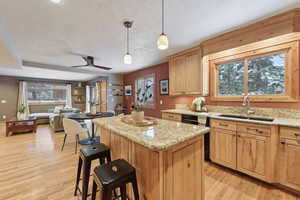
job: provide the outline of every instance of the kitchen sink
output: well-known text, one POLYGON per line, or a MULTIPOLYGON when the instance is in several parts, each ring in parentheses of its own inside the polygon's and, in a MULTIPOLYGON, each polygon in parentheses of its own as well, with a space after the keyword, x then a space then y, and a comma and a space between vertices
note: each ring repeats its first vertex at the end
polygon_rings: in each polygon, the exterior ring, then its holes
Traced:
POLYGON ((252 117, 241 116, 235 115, 218 115, 221 117, 232 118, 241 119, 254 120, 259 121, 272 122, 275 120, 271 118, 252 117))

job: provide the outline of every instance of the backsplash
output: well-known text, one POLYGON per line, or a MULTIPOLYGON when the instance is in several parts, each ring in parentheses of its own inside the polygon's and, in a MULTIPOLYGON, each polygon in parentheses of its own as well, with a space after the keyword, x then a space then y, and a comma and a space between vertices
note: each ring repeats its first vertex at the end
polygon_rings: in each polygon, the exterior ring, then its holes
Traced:
MULTIPOLYGON (((255 114, 251 116, 258 116, 274 118, 283 118, 300 119, 300 110, 298 109, 286 109, 270 108, 266 108, 250 107, 252 108, 250 109, 255 111, 255 114)), ((208 107, 208 112, 212 112, 228 114, 233 114, 246 115, 247 112, 247 108, 246 107, 238 106, 218 106, 206 105, 207 109, 208 107)))

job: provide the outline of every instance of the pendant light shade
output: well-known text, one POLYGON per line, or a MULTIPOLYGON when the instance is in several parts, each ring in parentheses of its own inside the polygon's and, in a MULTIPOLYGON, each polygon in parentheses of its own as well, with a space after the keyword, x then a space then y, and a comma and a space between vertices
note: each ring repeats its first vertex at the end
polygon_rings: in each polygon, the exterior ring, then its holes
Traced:
POLYGON ((168 49, 169 43, 167 35, 164 32, 164 0, 162 0, 162 32, 159 37, 157 41, 157 45, 158 49, 163 50, 168 49))
POLYGON ((126 53, 124 57, 124 64, 132 64, 132 56, 128 53, 126 53))
POLYGON ((124 25, 127 30, 127 51, 125 55, 124 56, 124 64, 132 64, 132 57, 129 52, 129 29, 132 27, 133 21, 126 21, 125 20, 124 25))
POLYGON ((157 42, 158 49, 163 50, 168 49, 168 46, 169 44, 167 35, 162 33, 159 37, 158 41, 157 42))

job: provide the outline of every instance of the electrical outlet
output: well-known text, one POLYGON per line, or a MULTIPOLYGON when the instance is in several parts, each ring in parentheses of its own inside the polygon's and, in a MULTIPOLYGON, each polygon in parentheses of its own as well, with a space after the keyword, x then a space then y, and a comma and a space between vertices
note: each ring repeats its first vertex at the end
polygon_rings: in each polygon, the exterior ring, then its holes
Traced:
POLYGON ((2 118, 5 119, 6 119, 6 115, 3 115, 2 118))
POLYGON ((2 105, 3 104, 7 103, 7 101, 5 100, 1 100, 2 105))
POLYGON ((163 104, 163 100, 160 100, 160 104, 162 105, 163 104))

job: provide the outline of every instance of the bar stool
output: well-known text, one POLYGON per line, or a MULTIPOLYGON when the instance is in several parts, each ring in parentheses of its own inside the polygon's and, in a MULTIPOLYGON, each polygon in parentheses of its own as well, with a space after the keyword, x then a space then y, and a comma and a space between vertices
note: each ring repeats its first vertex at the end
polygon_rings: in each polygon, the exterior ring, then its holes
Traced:
POLYGON ((74 196, 77 196, 77 189, 82 195, 82 200, 86 200, 88 195, 88 190, 89 180, 90 176, 91 164, 93 160, 99 159, 100 165, 103 165, 105 162, 105 158, 107 163, 111 162, 110 149, 105 145, 101 143, 99 144, 95 144, 87 146, 84 147, 80 149, 80 152, 78 166, 76 182, 74 196), (82 193, 80 190, 79 185, 81 173, 82 168, 83 169, 82 186, 82 193))
POLYGON ((135 168, 131 166, 128 162, 123 159, 119 159, 106 164, 102 165, 95 168, 93 176, 94 178, 93 182, 92 195, 92 200, 95 200, 96 196, 97 188, 102 188, 102 196, 101 200, 112 200, 112 193, 116 188, 120 188, 121 194, 121 200, 127 200, 126 191, 126 184, 131 183, 133 188, 134 196, 134 200, 139 200, 139 195, 135 168))

